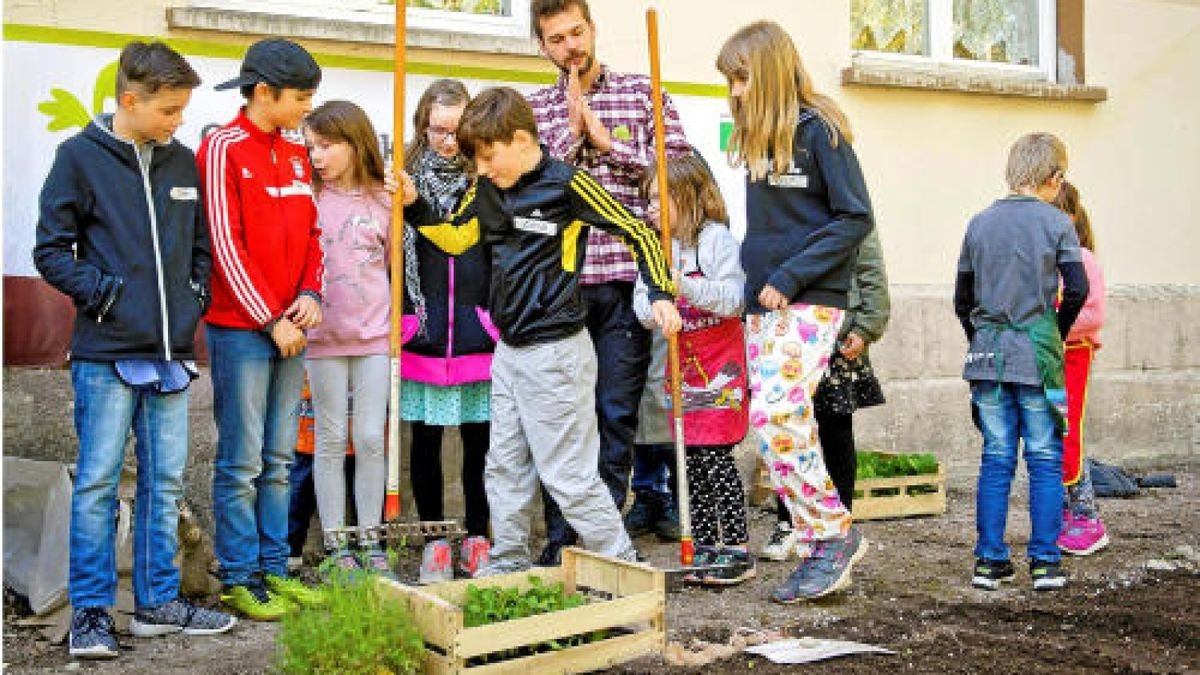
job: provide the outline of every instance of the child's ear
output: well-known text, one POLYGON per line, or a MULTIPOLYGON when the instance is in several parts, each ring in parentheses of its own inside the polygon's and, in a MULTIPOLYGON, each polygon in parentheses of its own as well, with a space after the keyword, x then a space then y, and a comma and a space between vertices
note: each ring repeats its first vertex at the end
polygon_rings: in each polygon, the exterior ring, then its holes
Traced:
POLYGON ((138 99, 138 94, 131 89, 127 89, 122 91, 117 98, 118 107, 127 110, 131 109, 138 99))

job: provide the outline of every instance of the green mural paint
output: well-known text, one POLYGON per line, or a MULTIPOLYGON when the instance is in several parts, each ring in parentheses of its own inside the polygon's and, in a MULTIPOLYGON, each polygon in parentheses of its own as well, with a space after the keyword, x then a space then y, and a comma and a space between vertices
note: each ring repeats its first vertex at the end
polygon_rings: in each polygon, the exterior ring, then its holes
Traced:
POLYGON ((55 132, 75 128, 84 128, 96 116, 103 112, 104 101, 109 98, 116 98, 116 82, 118 62, 114 61, 100 70, 96 78, 93 89, 91 114, 76 95, 61 88, 53 88, 49 91, 51 99, 38 103, 37 110, 50 118, 46 128, 50 131, 55 132))
POLYGON ((719 142, 719 147, 722 152, 726 152, 729 146, 729 142, 733 131, 733 119, 725 118, 720 119, 719 142))

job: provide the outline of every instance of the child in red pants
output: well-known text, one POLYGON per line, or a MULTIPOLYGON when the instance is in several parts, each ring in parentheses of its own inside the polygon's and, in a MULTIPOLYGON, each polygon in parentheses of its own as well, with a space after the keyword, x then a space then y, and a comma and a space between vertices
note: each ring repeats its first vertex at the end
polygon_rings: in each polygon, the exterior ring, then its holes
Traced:
POLYGON ((1063 526, 1056 543, 1062 551, 1075 555, 1089 555, 1105 547, 1109 541, 1104 525, 1101 521, 1084 455, 1083 438, 1090 372, 1095 351, 1100 348, 1099 331, 1103 325, 1106 289, 1102 271, 1093 253, 1094 239, 1087 212, 1080 203, 1078 190, 1068 182, 1064 183, 1055 204, 1069 216, 1075 226, 1081 246, 1082 259, 1089 284, 1089 292, 1084 306, 1065 339, 1064 350, 1065 383, 1068 401, 1067 419, 1069 431, 1064 439, 1063 469, 1064 495, 1064 511, 1063 526))

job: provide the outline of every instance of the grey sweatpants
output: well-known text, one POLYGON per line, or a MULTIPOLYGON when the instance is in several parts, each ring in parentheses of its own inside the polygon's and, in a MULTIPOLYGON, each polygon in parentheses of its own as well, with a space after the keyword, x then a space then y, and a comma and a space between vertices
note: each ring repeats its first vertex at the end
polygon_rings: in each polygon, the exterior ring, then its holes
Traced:
POLYGON ((521 347, 498 343, 492 362, 491 437, 486 461, 485 482, 494 540, 490 555, 492 566, 509 570, 530 566, 530 520, 540 481, 558 504, 568 523, 579 533, 584 548, 606 555, 633 561, 634 550, 612 498, 598 474, 599 439, 595 409, 596 358, 590 337, 583 331, 558 341, 521 347))

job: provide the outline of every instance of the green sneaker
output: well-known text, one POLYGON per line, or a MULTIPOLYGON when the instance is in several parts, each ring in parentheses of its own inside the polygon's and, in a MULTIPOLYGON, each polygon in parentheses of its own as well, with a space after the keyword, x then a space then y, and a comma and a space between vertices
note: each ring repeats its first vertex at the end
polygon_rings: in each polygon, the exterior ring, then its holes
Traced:
POLYGON ((324 605, 326 601, 324 594, 319 590, 310 588, 297 579, 281 577, 267 573, 264 577, 266 585, 270 592, 300 607, 319 607, 324 605))
POLYGON ((230 586, 223 591, 221 599, 226 606, 249 619, 257 621, 277 621, 293 609, 292 604, 282 597, 268 593, 258 580, 254 580, 250 584, 230 586))

